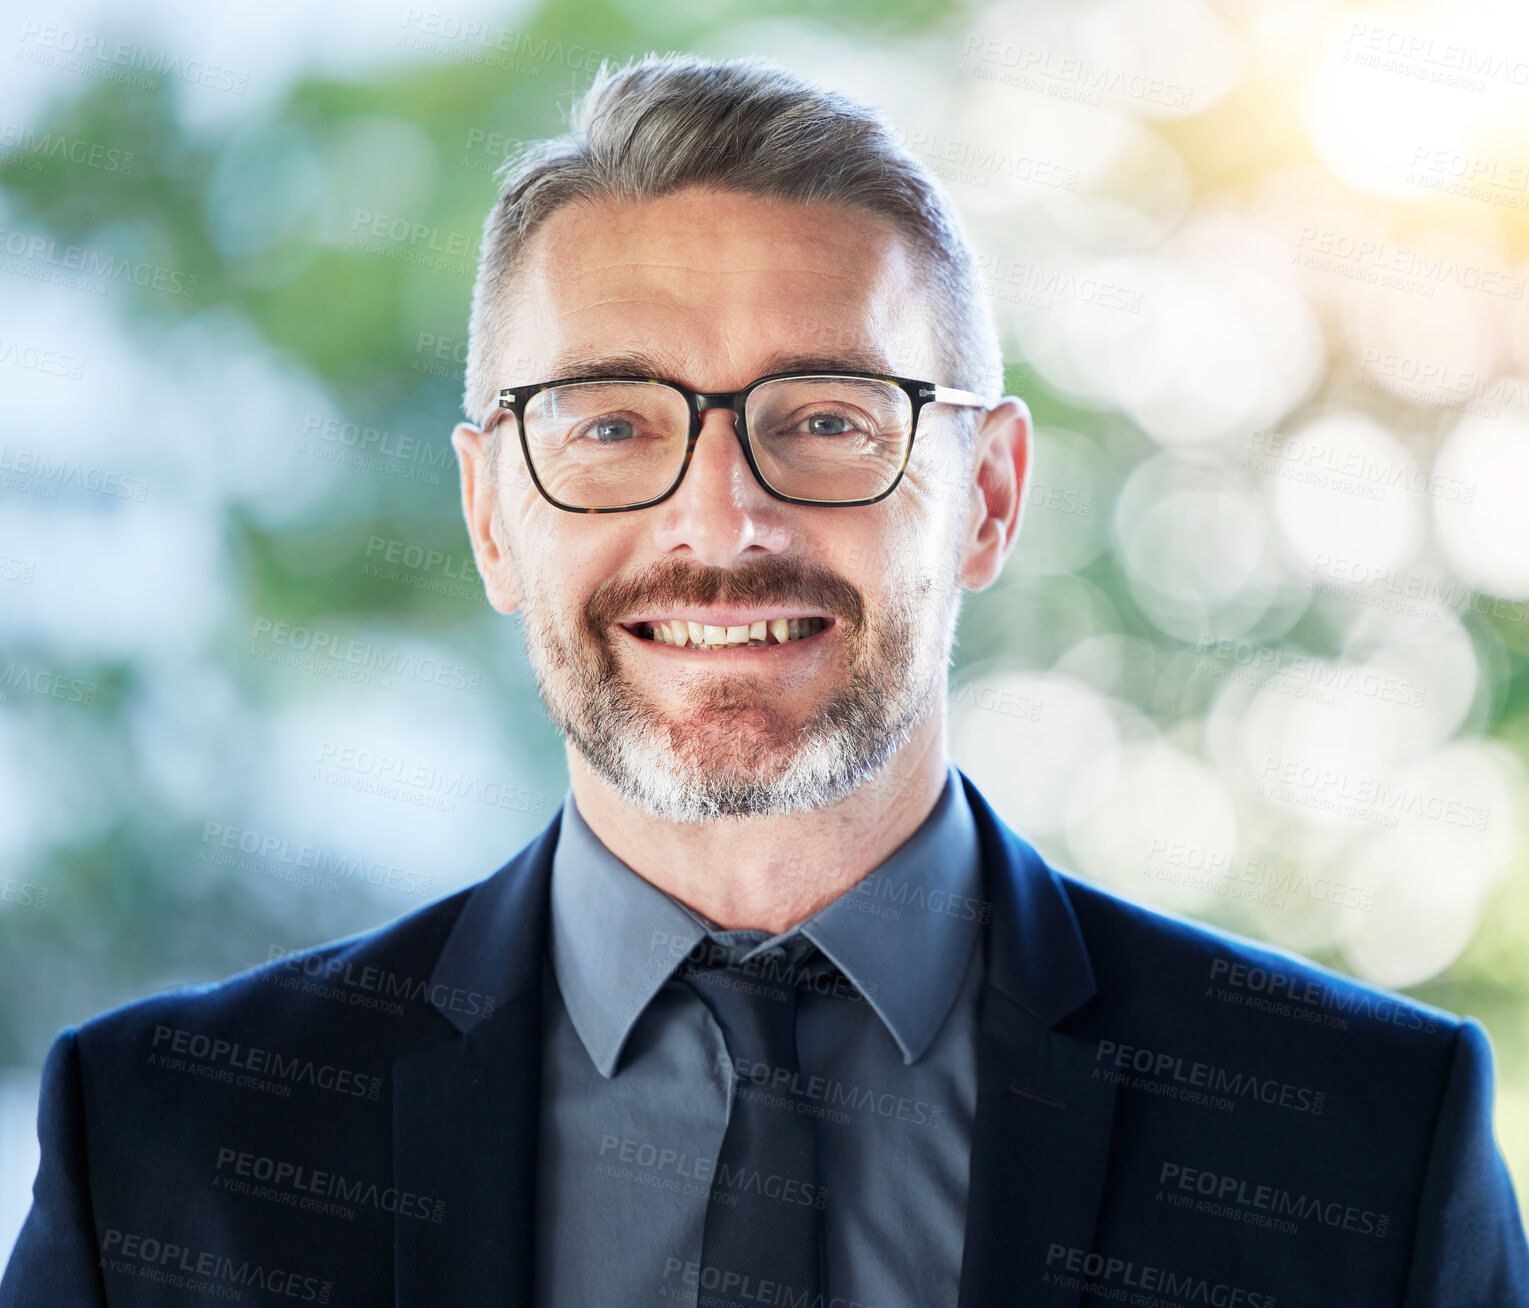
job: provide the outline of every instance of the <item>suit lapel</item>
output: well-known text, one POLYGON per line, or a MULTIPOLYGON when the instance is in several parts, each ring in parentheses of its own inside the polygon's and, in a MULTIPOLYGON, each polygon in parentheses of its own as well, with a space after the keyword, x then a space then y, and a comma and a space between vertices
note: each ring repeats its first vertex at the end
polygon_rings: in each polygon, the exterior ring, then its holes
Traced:
POLYGON ((1109 1155, 1116 1087, 1093 1076, 1093 1046, 1058 1029, 1058 1023, 1093 997, 1096 987, 1079 926, 1057 877, 1032 848, 1009 833, 963 773, 962 779, 980 834, 986 892, 992 907, 986 939, 986 984, 982 1000, 978 1055, 978 1101, 974 1122, 960 1308, 977 1308, 996 1303, 1079 1304, 1082 1288, 1070 1288, 1061 1259, 1052 1257, 1061 1284, 1048 1278, 1048 1257, 1058 1248, 1091 1250, 1109 1155))
POLYGON ((491 1038, 481 1038, 478 1031, 455 1037, 399 1060, 394 1067, 394 1177, 402 1203, 395 1221, 395 1297, 400 1308, 439 1303, 479 1303, 530 1308, 540 1027, 538 996, 529 993, 514 1000, 493 1018, 491 1038), (421 1196, 432 1217, 424 1218, 403 1210, 411 1196, 421 1196))
POLYGON ((431 1029, 423 1045, 395 1060, 392 1079, 394 1184, 400 1193, 400 1209, 395 1219, 395 1302, 399 1308, 420 1308, 439 1303, 491 1303, 504 1308, 530 1308, 532 1297, 541 1050, 541 976, 551 858, 560 824, 561 811, 536 840, 470 894, 430 977, 431 1029))
POLYGON ((1092 1051, 1087 1043, 1042 1027, 999 992, 990 988, 985 996, 979 1059, 979 1098, 972 1143, 970 1182, 960 1300, 961 1308, 979 1308, 998 1303, 1077 1305, 1082 1288, 1062 1288, 1069 1280, 1062 1258, 1047 1258, 1057 1248, 1091 1250, 1108 1157, 1116 1088, 1108 1081, 1091 1079, 1092 1051))

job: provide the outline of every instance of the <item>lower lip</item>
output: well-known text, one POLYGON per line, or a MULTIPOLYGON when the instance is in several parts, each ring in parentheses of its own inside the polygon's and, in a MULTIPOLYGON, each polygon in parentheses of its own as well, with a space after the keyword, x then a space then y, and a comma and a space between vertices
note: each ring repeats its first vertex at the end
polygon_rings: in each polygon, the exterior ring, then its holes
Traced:
POLYGON ((804 651, 817 648, 827 636, 836 630, 837 622, 830 622, 820 630, 807 637, 792 639, 780 644, 769 644, 761 646, 741 645, 724 649, 700 650, 688 645, 682 646, 663 643, 637 635, 623 626, 618 627, 628 638, 637 644, 665 655, 686 656, 695 661, 773 658, 789 657, 796 647, 804 651))

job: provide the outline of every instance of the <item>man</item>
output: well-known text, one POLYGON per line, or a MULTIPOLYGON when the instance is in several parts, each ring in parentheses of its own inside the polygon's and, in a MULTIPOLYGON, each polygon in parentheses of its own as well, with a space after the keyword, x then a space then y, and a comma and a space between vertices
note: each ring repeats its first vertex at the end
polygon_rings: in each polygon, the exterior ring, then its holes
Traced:
POLYGON ((1478 1024, 1351 983, 1296 958, 1135 907, 1048 867, 944 756, 944 678, 962 591, 990 585, 1015 542, 1028 464, 1031 420, 1021 400, 994 396, 1002 369, 965 240, 942 192, 867 110, 761 63, 668 58, 600 75, 566 139, 513 161, 484 240, 458 449, 465 516, 490 602, 520 615, 544 703, 567 741, 571 793, 546 830, 487 881, 382 928, 204 986, 155 996, 62 1033, 45 1069, 35 1203, 0 1292, 3 1305, 180 1303, 184 1295, 368 1305, 1072 1305, 1501 1305, 1529 1303, 1529 1251, 1491 1125, 1491 1053, 1478 1024))

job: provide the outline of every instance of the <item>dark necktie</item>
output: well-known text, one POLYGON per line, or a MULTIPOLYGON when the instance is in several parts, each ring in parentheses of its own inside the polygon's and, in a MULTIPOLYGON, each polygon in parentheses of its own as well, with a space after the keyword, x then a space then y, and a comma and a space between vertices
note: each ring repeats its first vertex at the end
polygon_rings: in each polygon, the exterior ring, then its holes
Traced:
POLYGON ((821 1290, 820 1209, 827 1197, 817 1178, 814 1116, 796 1110, 803 1103, 795 1034, 798 988, 816 951, 805 939, 789 954, 777 951, 746 963, 739 962, 748 947, 729 947, 708 937, 702 962, 684 965, 679 974, 710 1009, 721 1028, 736 1078, 727 1127, 713 1176, 703 1235, 700 1285, 724 1301, 818 1304, 821 1290))

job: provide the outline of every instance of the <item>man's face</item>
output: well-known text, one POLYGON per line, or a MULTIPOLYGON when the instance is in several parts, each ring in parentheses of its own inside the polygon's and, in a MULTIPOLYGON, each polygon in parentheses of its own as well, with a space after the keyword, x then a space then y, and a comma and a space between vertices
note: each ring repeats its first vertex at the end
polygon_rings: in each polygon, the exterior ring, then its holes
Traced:
MULTIPOLYGON (((726 410, 708 411, 685 479, 671 499, 641 511, 588 515, 565 512, 544 501, 530 481, 512 419, 499 424, 494 450, 472 426, 457 428, 468 520, 490 599, 503 613, 522 609, 528 654, 546 707, 565 738, 624 799, 655 817, 675 822, 796 812, 834 802, 875 774, 941 702, 959 598, 964 537, 980 507, 966 475, 955 409, 932 405, 921 418, 907 474, 890 497, 866 507, 809 507, 776 501, 754 480, 726 410), (784 643, 710 650, 660 643, 643 635, 657 620, 678 619, 723 627, 781 618, 820 619, 822 630, 784 643)), ((539 228, 525 252, 513 338, 518 367, 505 386, 601 372, 652 375, 708 392, 737 390, 769 372, 836 366, 947 382, 933 375, 924 301, 913 260, 892 228, 870 214, 830 205, 784 205, 745 195, 690 190, 644 204, 563 207, 539 228), (604 366, 602 360, 634 354, 648 362, 604 366)))

